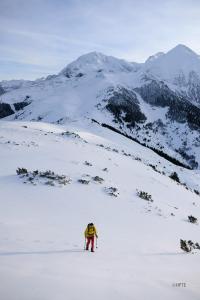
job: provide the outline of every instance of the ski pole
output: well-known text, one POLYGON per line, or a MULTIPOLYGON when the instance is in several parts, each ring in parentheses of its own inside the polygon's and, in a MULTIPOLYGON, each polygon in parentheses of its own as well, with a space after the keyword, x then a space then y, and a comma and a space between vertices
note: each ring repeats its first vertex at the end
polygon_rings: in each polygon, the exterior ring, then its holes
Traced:
POLYGON ((86 239, 85 237, 84 249, 85 251, 86 249, 86 239))
POLYGON ((97 241, 97 237, 96 240, 96 248, 98 248, 97 241))

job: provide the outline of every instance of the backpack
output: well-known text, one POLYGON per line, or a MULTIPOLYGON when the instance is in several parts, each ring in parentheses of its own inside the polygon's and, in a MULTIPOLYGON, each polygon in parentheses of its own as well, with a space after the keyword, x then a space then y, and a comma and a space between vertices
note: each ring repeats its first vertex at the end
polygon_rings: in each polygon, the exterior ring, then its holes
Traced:
POLYGON ((95 228, 93 224, 94 223, 90 223, 89 225, 88 223, 87 230, 87 235, 89 236, 93 236, 95 233, 95 228))

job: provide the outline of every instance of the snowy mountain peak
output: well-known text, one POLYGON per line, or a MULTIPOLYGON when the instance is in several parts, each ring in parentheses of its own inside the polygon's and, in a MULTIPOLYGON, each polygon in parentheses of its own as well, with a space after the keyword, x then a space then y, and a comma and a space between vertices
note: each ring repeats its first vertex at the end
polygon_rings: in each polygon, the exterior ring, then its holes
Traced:
POLYGON ((180 44, 178 45, 170 50, 170 52, 169 50, 166 54, 169 58, 169 56, 172 57, 172 56, 179 60, 186 59, 188 60, 193 59, 199 59, 199 56, 192 50, 188 47, 184 45, 180 44))
POLYGON ((199 56, 185 46, 179 45, 166 53, 158 53, 152 57, 144 64, 133 63, 97 52, 92 52, 81 56, 69 65, 58 75, 51 75, 46 78, 31 82, 25 81, 0 82, 1 101, 0 106, 0 118, 7 118, 11 120, 24 120, 41 121, 62 124, 95 120, 100 125, 105 124, 123 132, 145 145, 156 151, 162 151, 163 155, 167 154, 170 161, 178 160, 178 165, 184 163, 185 167, 200 168, 200 155, 199 151, 200 143, 199 137, 200 121, 200 63, 199 56))
POLYGON ((189 78, 191 72, 195 72, 196 74, 200 75, 200 60, 198 55, 193 51, 189 48, 183 45, 178 45, 172 49, 165 54, 161 55, 156 59, 147 60, 145 64, 145 68, 147 72, 152 74, 164 80, 166 80, 172 83, 176 82, 176 78, 184 77, 185 82, 188 82, 189 78))
POLYGON ((92 51, 94 52, 90 52, 86 54, 80 56, 78 59, 71 63, 91 64, 93 64, 105 62, 107 58, 108 57, 100 52, 92 51))
POLYGON ((134 71, 135 69, 135 64, 133 63, 126 62, 126 61, 122 59, 118 59, 114 57, 105 55, 99 52, 90 52, 90 53, 80 56, 78 59, 71 63, 59 73, 67 77, 71 77, 73 75, 87 74, 93 72, 127 72, 134 71))

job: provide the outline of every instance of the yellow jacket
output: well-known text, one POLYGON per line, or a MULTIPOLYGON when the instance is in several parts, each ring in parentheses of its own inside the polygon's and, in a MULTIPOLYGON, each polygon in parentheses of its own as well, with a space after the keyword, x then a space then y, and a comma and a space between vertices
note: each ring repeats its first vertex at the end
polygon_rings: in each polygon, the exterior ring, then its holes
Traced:
POLYGON ((88 225, 84 233, 85 237, 87 238, 95 236, 98 237, 96 229, 94 225, 88 225))

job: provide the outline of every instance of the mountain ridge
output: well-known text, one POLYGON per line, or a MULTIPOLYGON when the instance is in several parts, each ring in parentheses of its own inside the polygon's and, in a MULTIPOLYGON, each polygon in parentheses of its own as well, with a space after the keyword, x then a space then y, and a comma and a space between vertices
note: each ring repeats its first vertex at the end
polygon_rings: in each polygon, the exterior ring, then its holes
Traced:
POLYGON ((113 127, 136 139, 141 143, 163 152, 185 164, 197 169, 200 165, 200 155, 198 149, 200 145, 199 133, 200 129, 200 81, 199 77, 200 69, 200 57, 184 45, 178 45, 165 54, 161 54, 143 64, 132 63, 96 52, 92 52, 84 55, 65 67, 58 75, 51 75, 46 78, 34 81, 0 82, 1 91, 0 117, 10 120, 30 120, 35 121, 42 120, 46 122, 57 123, 78 122, 87 119, 89 123, 93 119, 113 127), (176 71, 179 65, 183 66, 183 70, 177 75, 176 71), (169 79, 165 75, 175 70, 174 75, 169 79), (175 64, 169 65, 169 61, 173 62, 178 55, 179 57, 175 64), (194 60, 198 62, 193 71, 194 60), (199 68, 197 73, 195 68, 199 68))

